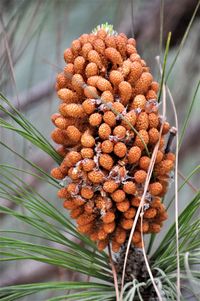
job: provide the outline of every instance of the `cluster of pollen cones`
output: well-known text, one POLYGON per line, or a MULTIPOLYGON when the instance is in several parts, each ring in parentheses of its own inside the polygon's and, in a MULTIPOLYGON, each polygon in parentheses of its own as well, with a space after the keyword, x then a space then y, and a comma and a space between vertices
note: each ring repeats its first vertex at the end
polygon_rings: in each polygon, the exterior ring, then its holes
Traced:
POLYGON ((175 158, 173 153, 165 153, 165 135, 170 131, 170 125, 159 114, 158 110, 157 93, 159 88, 158 83, 154 81, 149 69, 144 61, 137 53, 135 40, 132 38, 128 39, 125 34, 113 34, 100 27, 95 33, 84 34, 72 42, 71 47, 65 50, 64 57, 66 64, 62 73, 57 74, 56 90, 61 102, 58 113, 52 114, 52 121, 56 127, 52 133, 52 138, 59 146, 58 153, 64 158, 59 167, 53 169, 51 173, 53 177, 60 180, 69 177, 70 181, 66 186, 58 191, 58 197, 64 199, 64 208, 68 209, 72 218, 76 220, 78 231, 85 234, 98 243, 98 247, 101 251, 111 242, 113 251, 117 252, 124 243, 129 235, 134 222, 134 218, 140 204, 152 152, 157 142, 159 141, 159 148, 145 201, 144 208, 143 223, 139 217, 132 239, 133 245, 137 248, 142 247, 141 238, 142 233, 155 233, 159 232, 168 215, 161 199, 166 193, 169 181, 169 174, 173 167, 175 158), (164 124, 160 134, 161 123, 164 124))

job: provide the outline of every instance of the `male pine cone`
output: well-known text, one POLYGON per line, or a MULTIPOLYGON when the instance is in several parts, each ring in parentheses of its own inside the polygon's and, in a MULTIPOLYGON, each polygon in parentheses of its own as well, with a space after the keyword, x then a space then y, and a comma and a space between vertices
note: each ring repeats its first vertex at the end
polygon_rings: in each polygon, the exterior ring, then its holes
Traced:
POLYGON ((56 127, 52 134, 52 139, 60 146, 58 151, 63 157, 62 163, 51 171, 52 176, 59 180, 69 177, 71 182, 58 191, 58 196, 64 199, 64 207, 69 210, 72 218, 76 219, 78 231, 85 234, 98 243, 98 247, 101 251, 112 241, 112 251, 117 252, 125 242, 130 233, 143 191, 152 151, 159 140, 159 148, 153 173, 145 202, 143 224, 138 220, 132 240, 133 246, 141 248, 141 233, 155 233, 159 232, 167 215, 165 208, 161 201, 167 190, 169 174, 173 167, 175 158, 172 153, 164 153, 165 141, 164 136, 170 131, 170 125, 165 121, 160 135, 160 128, 163 121, 158 112, 157 94, 159 87, 158 83, 154 81, 149 68, 137 52, 134 38, 128 39, 125 34, 113 34, 101 27, 95 33, 84 34, 72 42, 71 47, 65 50, 64 57, 66 64, 62 73, 57 74, 56 89, 61 102, 58 113, 52 115, 52 121, 56 127))

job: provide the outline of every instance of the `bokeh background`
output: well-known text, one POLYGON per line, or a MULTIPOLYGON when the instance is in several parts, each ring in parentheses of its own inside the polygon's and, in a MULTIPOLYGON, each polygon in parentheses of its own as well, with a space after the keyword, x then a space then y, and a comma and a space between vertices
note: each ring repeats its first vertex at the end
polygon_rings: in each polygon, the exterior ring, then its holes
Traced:
MULTIPOLYGON (((99 24, 107 22, 113 25, 115 30, 136 38, 138 51, 142 58, 147 62, 156 80, 160 80, 159 72, 155 57, 159 55, 162 61, 168 32, 172 31, 172 37, 167 65, 167 70, 174 58, 198 1, 194 0, 132 0, 15 0, 0 0, 0 91, 17 106, 20 111, 50 140, 50 134, 53 128, 50 119, 51 114, 57 111, 58 103, 54 88, 56 74, 64 67, 63 52, 71 44, 72 40, 84 33, 89 32, 99 24), (162 4, 164 6, 163 27, 160 21, 162 4)), ((177 109, 179 121, 179 126, 181 130, 200 77, 200 21, 200 11, 198 11, 185 44, 181 51, 168 81, 177 109)), ((49 280, 54 279, 77 279, 81 276, 67 272, 62 269, 30 261, 25 263, 17 262, 0 264, 0 286, 49 280)), ((200 112, 200 92, 198 92, 180 151, 179 160, 180 184, 194 168, 200 164, 200 124, 199 120, 200 112)), ((13 133, 0 129, 1 140, 24 157, 31 160, 48 172, 55 164, 52 159, 13 133)), ((200 187, 200 174, 196 173, 191 179, 190 185, 185 185, 179 195, 179 203, 180 211, 190 201, 195 189, 200 187)), ((56 196, 56 190, 28 176, 20 175, 59 208, 62 205, 56 196)), ((30 169, 24 162, 4 148, 0 146, 0 163, 13 164, 21 168, 30 169)), ((15 228, 19 230, 26 226, 4 215, 0 215, 0 229, 15 228)), ((166 223, 164 232, 174 219, 174 206, 172 205, 169 212, 169 219, 166 223)), ((167 116, 172 125, 174 125, 172 111, 168 105, 167 116)), ((167 205, 173 195, 173 180, 170 191, 165 201, 167 205)), ((39 295, 22 300, 41 300, 45 296, 39 295)), ((14 205, 0 198, 0 202, 9 207, 14 205)), ((0 117, 7 117, 0 112, 0 117)), ((19 211, 25 208, 19 207, 19 211)))

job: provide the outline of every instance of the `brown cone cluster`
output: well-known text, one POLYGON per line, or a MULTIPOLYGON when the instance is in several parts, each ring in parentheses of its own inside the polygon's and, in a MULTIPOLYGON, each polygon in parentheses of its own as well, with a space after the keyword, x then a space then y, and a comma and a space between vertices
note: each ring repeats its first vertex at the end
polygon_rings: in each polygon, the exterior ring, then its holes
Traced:
MULTIPOLYGON (((94 241, 98 242, 99 249, 103 250, 111 240, 113 252, 117 252, 124 243, 129 235, 142 196, 151 154, 158 140, 162 119, 159 115, 157 99, 158 83, 154 81, 149 69, 144 61, 137 53, 135 40, 123 34, 110 35, 101 27, 96 33, 84 34, 78 39, 73 41, 70 48, 65 50, 64 57, 66 64, 62 73, 57 75, 56 90, 61 102, 58 113, 52 115, 52 121, 56 127, 52 134, 52 138, 57 144, 61 145, 58 151, 63 157, 63 161, 59 167, 53 169, 51 175, 57 179, 63 179, 69 177, 71 181, 67 186, 59 190, 58 196, 64 199, 64 208, 68 209, 72 218, 76 219, 78 231, 87 235, 94 241)), ((160 143, 155 166, 145 202, 143 224, 138 220, 132 241, 135 247, 141 247, 141 233, 155 233, 159 232, 167 215, 165 208, 161 201, 161 197, 165 195, 168 185, 169 174, 173 167, 175 158, 172 153, 164 154, 165 142, 164 136, 170 131, 170 124, 164 122, 160 143)))

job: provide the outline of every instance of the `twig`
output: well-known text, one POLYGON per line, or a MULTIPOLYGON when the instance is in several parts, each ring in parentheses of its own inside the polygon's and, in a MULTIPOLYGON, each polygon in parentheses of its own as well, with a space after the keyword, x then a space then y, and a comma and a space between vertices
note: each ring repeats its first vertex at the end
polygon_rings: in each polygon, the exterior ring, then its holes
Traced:
POLYGON ((198 189, 188 180, 187 179, 181 172, 182 171, 178 170, 178 175, 187 183, 190 188, 191 186, 191 188, 194 192, 195 193, 199 192, 198 191, 198 189))
POLYGON ((180 263, 179 244, 179 224, 178 219, 179 215, 178 199, 178 160, 179 150, 178 145, 179 147, 178 126, 178 121, 176 109, 173 98, 170 91, 168 87, 166 85, 167 90, 173 109, 174 113, 175 123, 177 131, 176 140, 176 150, 175 155, 176 153, 175 168, 175 219, 176 239, 176 247, 177 267, 177 301, 180 301, 181 294, 180 289, 180 263))
POLYGON ((171 147, 174 137, 176 136, 177 130, 175 127, 172 127, 170 130, 170 131, 167 143, 165 150, 165 154, 169 153, 171 151, 171 147))
POLYGON ((119 291, 118 284, 117 275, 114 263, 112 257, 111 249, 110 244, 109 242, 108 246, 109 258, 112 270, 114 281, 115 290, 116 294, 116 301, 117 301, 121 300, 119 298, 119 291))

